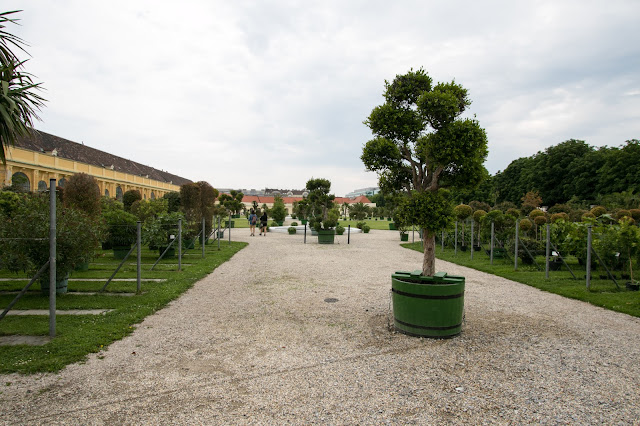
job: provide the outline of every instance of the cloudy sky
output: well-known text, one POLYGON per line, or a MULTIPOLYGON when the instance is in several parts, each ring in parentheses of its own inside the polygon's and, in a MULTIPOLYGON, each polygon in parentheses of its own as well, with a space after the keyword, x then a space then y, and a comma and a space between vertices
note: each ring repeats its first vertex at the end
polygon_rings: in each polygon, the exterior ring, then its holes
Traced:
POLYGON ((384 81, 421 66, 437 81, 455 80, 467 88, 473 102, 470 111, 487 131, 489 142, 488 170, 493 174, 520 156, 527 156, 570 138, 584 139, 588 144, 616 146, 640 135, 640 1, 535 1, 325 0, 321 1, 111 0, 3 0, 3 11, 20 9, 20 26, 11 26, 10 31, 28 41, 31 58, 26 69, 43 82, 47 103, 37 129, 195 180, 205 180, 220 188, 302 188, 310 177, 329 178, 336 196, 378 183, 375 174, 366 172, 359 158, 371 131, 361 123, 383 99, 384 81))

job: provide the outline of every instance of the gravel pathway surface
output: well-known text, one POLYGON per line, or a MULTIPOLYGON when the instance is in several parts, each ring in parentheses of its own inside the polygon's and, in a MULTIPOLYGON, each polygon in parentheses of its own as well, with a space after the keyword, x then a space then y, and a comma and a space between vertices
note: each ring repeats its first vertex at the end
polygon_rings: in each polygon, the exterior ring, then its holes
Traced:
POLYGON ((411 337, 391 331, 390 274, 396 270, 413 270, 421 267, 421 254, 399 247, 398 232, 382 231, 353 235, 349 246, 344 235, 333 245, 318 245, 314 236, 304 245, 301 237, 282 234, 248 237, 248 230, 237 230, 233 237, 251 244, 163 310, 141 322, 134 333, 83 363, 71 365, 57 374, 0 375, 0 422, 7 424, 429 424, 601 424, 640 424, 640 320, 541 291, 518 283, 440 261, 437 269, 467 277, 463 334, 453 339, 436 340, 411 337))

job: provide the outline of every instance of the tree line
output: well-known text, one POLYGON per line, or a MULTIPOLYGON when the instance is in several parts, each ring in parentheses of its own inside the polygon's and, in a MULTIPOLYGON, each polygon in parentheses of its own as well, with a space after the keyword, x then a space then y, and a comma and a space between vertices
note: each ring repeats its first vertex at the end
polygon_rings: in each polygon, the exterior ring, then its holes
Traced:
POLYGON ((491 176, 487 173, 482 183, 476 189, 456 192, 454 196, 457 202, 467 204, 473 200, 487 203, 493 206, 504 202, 520 205, 526 193, 536 192, 542 200, 542 205, 550 207, 567 204, 583 208, 596 204, 614 208, 637 208, 640 203, 640 140, 636 139, 627 140, 624 144, 618 147, 592 147, 582 140, 571 139, 550 147, 532 156, 519 158, 511 162, 506 169, 491 176))

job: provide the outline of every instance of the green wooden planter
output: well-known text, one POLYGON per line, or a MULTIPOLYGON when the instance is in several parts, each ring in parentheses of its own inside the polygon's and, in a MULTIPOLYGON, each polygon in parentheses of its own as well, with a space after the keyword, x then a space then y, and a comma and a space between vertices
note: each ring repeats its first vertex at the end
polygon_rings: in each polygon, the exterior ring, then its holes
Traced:
POLYGON ((306 225, 308 222, 308 220, 306 219, 301 219, 301 223, 302 225, 306 225))
POLYGON ((400 236, 400 240, 403 241, 408 241, 408 233, 401 233, 400 236))
POLYGON ((334 244, 335 230, 319 230, 317 231, 318 237, 318 243, 321 244, 334 244))
MULTIPOLYGON (((69 275, 68 277, 68 273, 64 278, 56 281, 56 294, 63 294, 67 293, 68 287, 68 281, 69 275)), ((49 284, 49 273, 42 274, 39 279, 40 283, 41 291, 43 295, 48 295, 50 287, 49 284)))
POLYGON ((112 248, 115 260, 116 259, 124 259, 125 257, 131 249, 131 246, 113 246, 112 248))
POLYGON ((394 222, 392 222, 388 224, 390 230, 396 230, 396 227, 394 222))
MULTIPOLYGON (((171 258, 175 257, 175 249, 172 245, 172 247, 170 247, 165 255, 164 255, 163 259, 171 258)), ((158 250, 159 255, 162 255, 167 248, 166 246, 162 247, 161 245, 158 250)))
POLYGON ((228 220, 224 222, 225 224, 224 223, 225 228, 235 228, 235 221, 228 221, 228 220))
POLYGON ((449 338, 458 335, 461 331, 464 309, 464 300, 465 278, 460 276, 449 276, 443 272, 437 273, 433 276, 421 276, 421 270, 410 272, 397 272, 392 275, 392 298, 395 329, 403 333, 414 336, 436 338, 449 338))

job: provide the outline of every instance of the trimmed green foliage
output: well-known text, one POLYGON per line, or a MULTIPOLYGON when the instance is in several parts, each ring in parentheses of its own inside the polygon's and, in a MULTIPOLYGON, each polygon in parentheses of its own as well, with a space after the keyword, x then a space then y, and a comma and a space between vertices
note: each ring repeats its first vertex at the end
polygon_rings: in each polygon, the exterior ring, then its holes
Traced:
MULTIPOLYGON (((579 279, 573 279, 568 271, 564 270, 550 272, 550 279, 546 280, 544 271, 539 271, 533 266, 523 266, 514 272, 513 262, 509 260, 494 260, 494 265, 490 265, 489 256, 482 252, 475 252, 473 261, 468 252, 458 252, 457 257, 452 249, 446 248, 443 253, 439 246, 437 252, 437 258, 443 260, 522 283, 539 289, 566 297, 579 300, 611 310, 628 314, 640 318, 640 292, 634 291, 618 290, 612 281, 593 277, 590 290, 586 290, 584 271, 578 264, 577 259, 571 256, 567 260, 579 279)), ((402 244, 402 246, 407 248, 422 252, 422 246, 421 242, 402 244)), ((539 255, 537 262, 542 265, 545 257, 539 255)))

